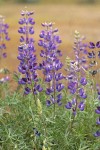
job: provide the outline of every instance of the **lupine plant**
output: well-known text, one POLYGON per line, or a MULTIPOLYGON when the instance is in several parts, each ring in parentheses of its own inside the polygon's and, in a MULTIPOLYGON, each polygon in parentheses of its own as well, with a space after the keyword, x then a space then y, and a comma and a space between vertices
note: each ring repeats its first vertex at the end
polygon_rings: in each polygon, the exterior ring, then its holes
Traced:
POLYGON ((8 35, 8 31, 9 25, 5 23, 5 18, 2 16, 0 16, 0 60, 1 58, 1 57, 6 58, 7 55, 5 51, 6 47, 6 46, 5 42, 10 40, 9 36, 8 35))
POLYGON ((86 48, 87 46, 87 45, 83 43, 83 39, 79 37, 81 36, 80 35, 79 32, 75 31, 75 37, 74 46, 73 51, 74 49, 75 60, 71 61, 70 60, 69 68, 66 68, 66 69, 68 72, 67 78, 66 78, 68 81, 68 88, 70 92, 73 96, 72 101, 67 103, 65 107, 68 109, 71 109, 74 116, 76 115, 77 111, 77 109, 80 109, 78 110, 83 111, 85 106, 85 100, 87 97, 87 96, 86 92, 85 87, 87 83, 86 74, 87 65, 86 67, 86 59, 85 55, 87 52, 86 48))
POLYGON ((33 27, 35 23, 34 19, 31 17, 33 14, 32 10, 31 12, 30 12, 26 10, 24 11, 22 11, 21 14, 22 17, 21 18, 19 21, 19 23, 21 26, 18 31, 21 35, 20 40, 20 46, 18 48, 19 54, 17 58, 21 61, 20 62, 18 69, 20 73, 22 73, 23 76, 19 79, 19 84, 21 84, 25 85, 24 91, 24 95, 25 93, 26 95, 32 92, 35 96, 38 92, 41 92, 42 90, 42 88, 38 83, 37 71, 36 71, 38 67, 37 64, 37 59, 35 53, 34 55, 35 49, 34 44, 34 40, 32 36, 34 33, 34 27, 33 27))
POLYGON ((99 51, 100 47, 100 41, 99 41, 95 44, 92 42, 90 42, 88 47, 89 47, 88 55, 87 55, 89 59, 89 64, 90 72, 92 75, 93 76, 94 76, 100 72, 100 69, 98 63, 99 65, 100 53, 100 49, 99 51))
MULTIPOLYGON (((89 70, 91 71, 89 71, 93 77, 93 78, 96 77, 94 83, 95 83, 93 87, 94 91, 97 91, 93 93, 95 94, 93 95, 96 95, 97 92, 98 98, 98 102, 99 100, 100 101, 100 86, 98 83, 99 82, 99 78, 97 81, 97 76, 98 78, 97 74, 98 76, 100 71, 99 65, 100 55, 100 49, 99 51, 100 47, 100 41, 99 41, 95 44, 92 42, 90 42, 88 47, 89 47, 88 55, 89 61, 89 70)), ((95 111, 95 113, 100 115, 100 106, 100 102, 99 103, 99 105, 95 111)), ((96 123, 99 128, 100 124, 100 117, 99 115, 99 119, 98 117, 96 123)), ((94 136, 99 137, 100 135, 100 130, 98 130, 94 135, 94 136)))
POLYGON ((99 107, 98 105, 95 111, 95 113, 99 115, 99 116, 96 121, 96 123, 98 127, 98 129, 94 135, 96 137, 100 137, 100 85, 98 85, 96 86, 98 98, 99 103, 99 107))
MULTIPOLYGON (((6 47, 6 41, 9 41, 10 39, 8 35, 8 31, 9 25, 5 23, 5 17, 0 15, 0 62, 2 58, 6 58, 7 56, 6 51, 5 53, 6 47)), ((9 80, 9 77, 8 76, 4 76, 6 77, 3 77, 0 79, 0 83, 4 83, 9 80)), ((5 74, 5 71, 8 70, 3 68, 1 69, 0 70, 0 74, 5 74)))
POLYGON ((58 47, 60 46, 58 45, 62 42, 60 38, 57 34, 58 30, 57 28, 53 29, 53 23, 42 23, 42 25, 44 28, 45 29, 41 31, 40 36, 41 40, 39 40, 38 45, 42 47, 44 49, 42 50, 41 51, 40 56, 43 57, 43 61, 42 62, 39 66, 39 69, 42 69, 45 79, 45 83, 49 83, 48 87, 46 89, 46 94, 49 96, 47 100, 46 101, 47 106, 54 104, 54 113, 55 111, 55 104, 61 105, 62 94, 61 92, 64 87, 64 86, 61 81, 64 77, 62 73, 58 72, 62 67, 63 65, 61 61, 59 59, 60 56, 62 56, 62 54, 58 47))
MULTIPOLYGON (((20 26, 18 30, 20 34, 20 44, 18 48, 18 57, 17 57, 20 62, 18 69, 20 75, 15 74, 18 82, 17 90, 10 91, 5 84, 1 84, 0 89, 0 110, 0 149, 5 150, 100 150, 100 85, 99 80, 96 84, 93 81, 91 85, 91 79, 95 82, 96 72, 99 76, 99 70, 97 65, 99 61, 100 57, 100 42, 94 43, 90 41, 89 45, 84 42, 84 37, 81 37, 79 32, 75 31, 74 39, 73 56, 74 58, 67 57, 66 62, 66 73, 64 76, 63 71, 64 65, 60 59, 62 53, 59 49, 59 47, 62 42, 58 33, 58 29, 54 27, 54 23, 42 23, 42 27, 43 29, 40 33, 39 38, 38 45, 41 49, 40 55, 42 58, 42 62, 37 62, 37 58, 35 54, 34 37, 33 39, 34 31, 34 26, 35 22, 33 16, 33 11, 29 11, 25 10, 21 12, 21 17, 19 21, 20 26), (42 72, 43 77, 39 78, 37 72, 42 72), (24 94, 21 93, 24 87, 24 94), (90 74, 91 72, 93 79, 91 78, 90 74), (34 100, 37 103, 34 106, 34 100), (94 90, 96 92, 91 92, 94 90)), ((0 42, 4 42, 0 46, 0 51, 3 46, 1 55, 5 57, 7 55, 2 53, 4 53, 5 43, 2 39, 2 34, 4 34, 3 38, 6 40, 9 40, 7 29, 8 29, 8 25, 3 25, 3 30, 0 29, 0 42)), ((0 83, 4 82, 4 80, 1 80, 0 83)), ((1 68, 0 72, 4 72, 1 68)), ((0 22, 0 26, 1 28, 2 23, 0 22)), ((14 79, 12 83, 15 83, 14 79)))

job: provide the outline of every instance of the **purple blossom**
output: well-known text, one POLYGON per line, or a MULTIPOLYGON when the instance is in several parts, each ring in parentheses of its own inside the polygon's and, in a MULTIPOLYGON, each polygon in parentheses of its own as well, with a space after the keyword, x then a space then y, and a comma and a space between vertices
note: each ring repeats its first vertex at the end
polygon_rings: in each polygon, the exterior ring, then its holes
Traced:
POLYGON ((57 73, 55 77, 56 81, 62 80, 64 77, 62 73, 58 73, 58 75, 57 73))
POLYGON ((88 52, 88 58, 95 58, 95 54, 93 50, 92 52, 88 52))
POLYGON ((39 85, 41 84, 35 86, 35 87, 38 92, 42 92, 43 88, 39 85))
POLYGON ((68 109, 71 109, 72 108, 72 104, 73 103, 69 102, 64 106, 68 109))
POLYGON ((24 93, 26 95, 28 95, 31 91, 32 90, 28 87, 26 87, 24 93))
POLYGON ((92 42, 89 43, 89 48, 92 49, 96 48, 100 48, 100 41, 99 41, 95 44, 92 42))
POLYGON ((60 83, 56 85, 56 89, 59 93, 64 87, 65 86, 61 83, 60 83))
POLYGON ((78 108, 82 111, 83 111, 85 106, 84 101, 81 101, 78 106, 78 108))
POLYGON ((90 44, 89 47, 90 49, 94 49, 95 48, 95 44, 92 42, 88 43, 90 44))
POLYGON ((96 137, 100 137, 100 131, 96 131, 98 132, 94 133, 95 138, 96 137))
POLYGON ((62 94, 61 93, 57 95, 57 103, 60 103, 62 98, 62 94))
POLYGON ((84 99, 88 98, 87 97, 86 93, 85 93, 83 88, 80 88, 79 91, 79 96, 84 99))
POLYGON ((46 94, 49 95, 55 90, 51 87, 46 89, 46 94))
POLYGON ((80 79, 80 82, 83 86, 87 84, 87 79, 83 77, 80 79))
POLYGON ((47 100, 46 103, 47 106, 50 106, 51 105, 51 101, 49 100, 47 100))
POLYGON ((100 107, 99 105, 95 111, 97 114, 100 114, 100 107))
POLYGON ((100 125, 100 117, 99 117, 96 122, 97 125, 100 125))

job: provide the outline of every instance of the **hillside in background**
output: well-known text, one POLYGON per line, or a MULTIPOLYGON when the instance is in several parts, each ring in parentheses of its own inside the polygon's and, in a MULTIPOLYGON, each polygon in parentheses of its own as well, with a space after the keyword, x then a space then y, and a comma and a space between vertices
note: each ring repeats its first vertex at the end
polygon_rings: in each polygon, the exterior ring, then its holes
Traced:
POLYGON ((10 2, 17 3, 15 2, 20 3, 26 3, 24 2, 31 3, 44 3, 42 4, 46 3, 44 4, 50 3, 54 3, 52 4, 57 3, 55 4, 59 3, 63 3, 74 4, 93 4, 98 3, 96 4, 100 3, 100 0, 0 0, 1 4, 3 2, 9 3, 10 2))

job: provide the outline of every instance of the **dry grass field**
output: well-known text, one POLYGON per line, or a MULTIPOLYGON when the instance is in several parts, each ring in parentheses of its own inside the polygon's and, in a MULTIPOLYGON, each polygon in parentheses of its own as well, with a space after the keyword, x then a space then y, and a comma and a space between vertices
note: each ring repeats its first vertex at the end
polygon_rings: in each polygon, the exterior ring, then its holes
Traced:
MULTIPOLYGON (((72 57, 72 49, 73 43, 74 31, 77 30, 82 34, 80 35, 85 35, 87 39, 87 41, 92 41, 96 42, 96 41, 100 40, 100 5, 72 5, 62 4, 56 5, 50 4, 46 5, 42 4, 36 4, 38 5, 29 4, 31 5, 27 5, 28 9, 28 10, 32 10, 36 11, 34 17, 36 22, 35 27, 35 36, 34 34, 35 42, 35 46, 37 50, 38 59, 40 60, 39 54, 40 50, 40 49, 37 45, 39 38, 39 34, 42 28, 41 23, 46 21, 49 22, 55 22, 55 27, 59 27, 59 33, 63 42, 60 47, 61 50, 62 48, 63 56, 63 62, 64 62, 67 55, 72 57)), ((9 68, 7 69, 13 70, 17 70, 18 61, 17 60, 18 51, 17 48, 19 44, 19 35, 17 31, 19 26, 18 24, 18 20, 20 17, 20 13, 22 9, 24 9, 25 4, 2 4, 4 5, 0 5, 0 15, 6 16, 6 22, 10 25, 9 32, 9 33, 11 40, 7 45, 7 51, 8 57, 2 61, 2 66, 5 66, 9 68)))

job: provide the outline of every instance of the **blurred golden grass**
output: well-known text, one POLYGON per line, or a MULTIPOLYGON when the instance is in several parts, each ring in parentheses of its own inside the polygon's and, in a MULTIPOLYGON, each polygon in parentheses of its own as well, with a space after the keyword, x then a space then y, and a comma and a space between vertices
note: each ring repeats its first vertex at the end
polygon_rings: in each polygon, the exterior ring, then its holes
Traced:
MULTIPOLYGON (((39 34, 42 29, 41 24, 41 22, 45 22, 46 21, 51 22, 55 22, 55 27, 59 27, 59 33, 63 42, 60 47, 61 50, 62 48, 63 55, 62 59, 64 63, 67 55, 72 57, 72 50, 74 34, 74 31, 77 30, 82 34, 80 35, 84 35, 87 37, 87 41, 92 41, 96 42, 96 41, 100 40, 100 6, 98 5, 63 5, 65 4, 59 5, 52 5, 54 4, 45 5, 27 4, 28 10, 34 10, 35 12, 34 18, 36 23, 34 29, 35 27, 35 33, 34 37, 35 41, 35 46, 37 51, 38 59, 40 60, 39 54, 40 50, 40 49, 37 45, 39 38, 39 34)), ((18 21, 20 17, 20 13, 23 8, 24 10, 24 4, 18 5, 20 4, 3 4, 5 5, 0 5, 0 14, 4 16, 6 16, 6 21, 10 26, 9 30, 9 34, 11 39, 11 41, 7 43, 7 51, 8 57, 2 61, 2 66, 5 66, 9 68, 7 69, 13 70, 17 70, 18 63, 19 63, 17 59, 18 52, 17 48, 19 44, 19 37, 20 37, 17 31, 19 26, 18 21)))

